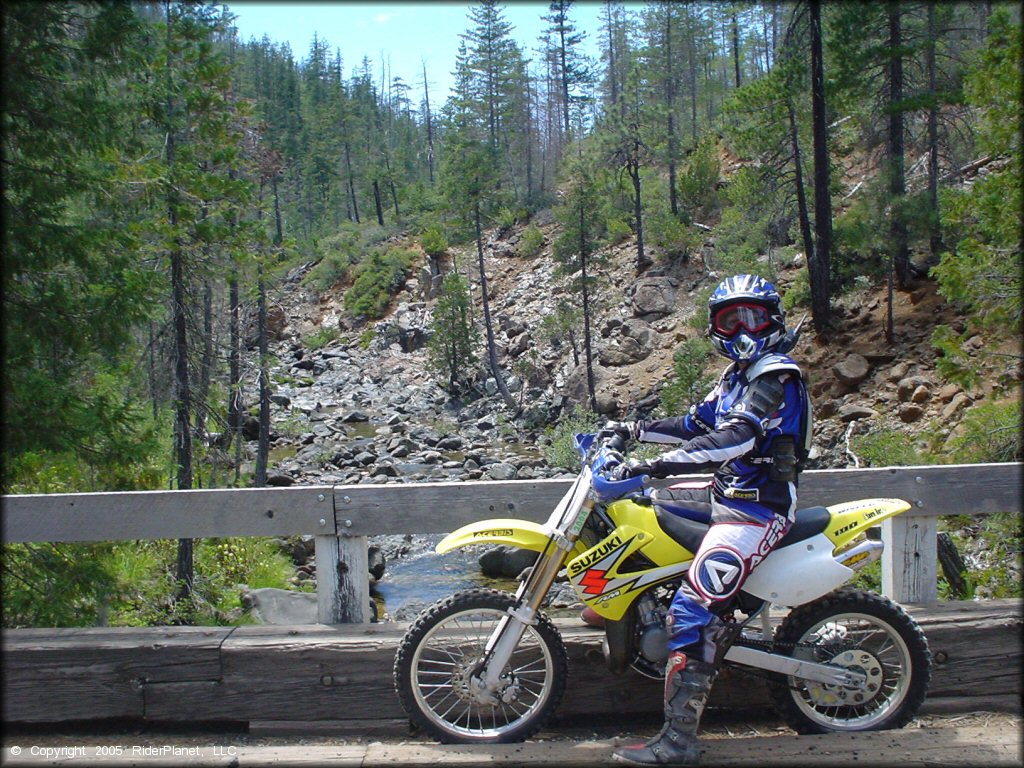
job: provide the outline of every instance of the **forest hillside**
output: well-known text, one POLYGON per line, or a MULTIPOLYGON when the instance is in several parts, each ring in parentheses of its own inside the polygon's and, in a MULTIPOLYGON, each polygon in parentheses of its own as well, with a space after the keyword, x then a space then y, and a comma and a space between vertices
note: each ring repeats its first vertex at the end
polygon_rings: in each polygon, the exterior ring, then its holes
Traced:
MULTIPOLYGON (((677 412, 701 396, 720 368, 704 335, 707 296, 727 275, 755 271, 780 286, 791 324, 807 316, 797 356, 809 373, 817 421, 810 467, 1019 460, 1021 356, 1021 16, 1013 3, 604 2, 598 30, 578 29, 570 0, 536 4, 547 29, 531 48, 515 43, 499 2, 468 4, 451 94, 432 93, 426 66, 420 83, 406 83, 368 60, 352 61, 316 29, 306 52, 268 40, 240 40, 227 5, 165 2, 7 2, 3 8, 4 329, 2 485, 13 493, 553 476, 571 469, 564 435, 605 420, 677 412), (582 53, 585 33, 601 41, 597 60, 582 53)), ((128 558, 122 547, 4 546, 4 624, 95 617, 112 593, 137 620, 186 619, 212 600, 212 577, 253 583, 252 563, 274 561, 241 545, 184 541, 146 553, 148 568, 167 573, 143 611, 124 595, 128 558), (36 606, 26 585, 46 582, 70 597, 64 607, 36 606), (237 574, 226 565, 235 555, 247 564, 237 574)))

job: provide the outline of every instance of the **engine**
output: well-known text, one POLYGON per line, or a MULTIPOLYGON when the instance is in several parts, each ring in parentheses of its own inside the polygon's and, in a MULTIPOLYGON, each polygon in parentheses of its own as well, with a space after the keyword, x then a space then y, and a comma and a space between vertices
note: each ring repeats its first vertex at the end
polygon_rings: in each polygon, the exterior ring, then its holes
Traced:
POLYGON ((636 655, 631 666, 639 673, 654 679, 662 679, 668 655, 667 645, 668 635, 666 624, 669 604, 673 590, 668 590, 662 587, 650 590, 641 597, 637 604, 636 633, 636 655))

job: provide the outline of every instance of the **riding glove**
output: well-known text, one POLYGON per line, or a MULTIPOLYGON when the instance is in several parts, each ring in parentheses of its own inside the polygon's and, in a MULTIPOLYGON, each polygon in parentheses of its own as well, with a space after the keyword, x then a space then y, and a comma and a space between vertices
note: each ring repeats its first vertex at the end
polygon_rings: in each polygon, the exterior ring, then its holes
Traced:
POLYGON ((612 432, 623 439, 629 441, 638 441, 641 430, 641 423, 634 421, 626 422, 608 421, 604 427, 604 431, 612 432))
POLYGON ((613 480, 619 481, 643 475, 655 477, 662 477, 667 476, 665 472, 659 465, 658 461, 649 462, 645 461, 640 462, 632 461, 631 462, 619 464, 612 469, 609 474, 613 480))

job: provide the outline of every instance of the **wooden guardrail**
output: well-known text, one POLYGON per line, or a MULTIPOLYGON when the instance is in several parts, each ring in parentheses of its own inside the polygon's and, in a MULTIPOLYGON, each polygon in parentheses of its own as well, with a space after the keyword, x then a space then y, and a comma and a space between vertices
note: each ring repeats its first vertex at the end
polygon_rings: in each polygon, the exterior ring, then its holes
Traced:
MULTIPOLYGON (((411 484, 33 495, 3 495, 2 535, 5 542, 56 542, 314 534, 318 580, 318 622, 325 624, 369 621, 369 593, 366 538, 375 534, 446 533, 465 523, 490 517, 517 517, 542 522, 570 485, 566 480, 492 482, 439 482, 411 484)), ((937 517, 954 514, 977 515, 1021 510, 1022 482, 1020 463, 806 471, 801 477, 800 505, 828 505, 861 498, 894 497, 909 501, 914 509, 883 523, 883 592, 900 602, 928 604, 937 601, 937 517)))

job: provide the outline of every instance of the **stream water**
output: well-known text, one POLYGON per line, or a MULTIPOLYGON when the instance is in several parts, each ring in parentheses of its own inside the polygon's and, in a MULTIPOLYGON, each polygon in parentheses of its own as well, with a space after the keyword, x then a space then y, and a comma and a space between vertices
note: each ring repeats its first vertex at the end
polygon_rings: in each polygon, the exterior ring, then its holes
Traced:
POLYGON ((382 542, 386 560, 386 569, 383 578, 371 588, 371 596, 376 603, 379 620, 410 621, 423 609, 440 599, 456 592, 477 587, 486 587, 514 591, 517 583, 509 579, 492 579, 482 575, 478 560, 485 549, 478 547, 439 555, 432 550, 442 535, 406 537, 380 537, 387 540, 398 539, 403 543, 398 545, 389 541, 382 542))
MULTIPOLYGON (((371 587, 371 597, 375 602, 379 621, 412 621, 424 609, 439 600, 460 591, 482 587, 515 592, 519 582, 511 578, 490 578, 481 572, 479 557, 492 547, 484 545, 457 550, 441 555, 434 552, 434 546, 443 537, 438 535, 376 537, 370 541, 381 547, 386 559, 386 569, 383 578, 371 587)), ((578 614, 582 605, 566 581, 554 584, 544 610, 550 616, 569 616, 578 614)))

